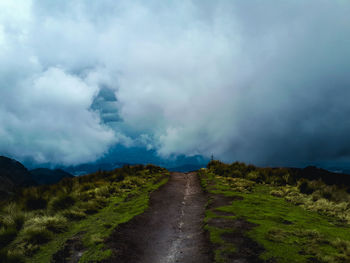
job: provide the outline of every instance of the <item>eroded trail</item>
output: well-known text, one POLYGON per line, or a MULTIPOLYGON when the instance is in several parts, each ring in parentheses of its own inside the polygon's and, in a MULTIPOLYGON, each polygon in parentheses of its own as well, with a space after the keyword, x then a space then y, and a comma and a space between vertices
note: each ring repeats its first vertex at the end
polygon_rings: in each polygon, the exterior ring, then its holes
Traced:
POLYGON ((200 187, 199 181, 195 173, 183 174, 185 173, 172 173, 168 183, 152 194, 149 209, 144 213, 136 217, 127 223, 120 226, 108 241, 108 246, 113 250, 113 257, 107 262, 160 263, 170 263, 174 262, 189 263, 196 262, 207 263, 212 262, 209 245, 208 241, 202 228, 205 205, 207 200, 200 187))

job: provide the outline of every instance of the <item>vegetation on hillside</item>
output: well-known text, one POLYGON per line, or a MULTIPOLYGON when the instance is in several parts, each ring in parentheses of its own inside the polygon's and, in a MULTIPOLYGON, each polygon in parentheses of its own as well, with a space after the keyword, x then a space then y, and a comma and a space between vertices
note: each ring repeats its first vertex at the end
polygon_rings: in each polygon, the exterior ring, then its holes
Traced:
POLYGON ((96 261, 106 258, 110 255, 110 251, 104 247, 103 242, 118 224, 128 221, 136 215, 141 213, 147 208, 149 193, 166 182, 168 173, 165 169, 150 165, 139 165, 135 166, 125 166, 110 172, 101 171, 93 174, 72 178, 67 178, 54 185, 25 188, 13 198, 11 202, 2 203, 0 213, 0 262, 49 262, 56 253, 60 253, 67 241, 78 238, 82 248, 82 256, 79 262, 96 261))
POLYGON ((350 207, 349 203, 350 197, 348 186, 336 180, 329 180, 325 182, 322 178, 313 177, 313 181, 304 177, 304 171, 295 169, 281 168, 261 168, 236 162, 230 165, 215 161, 208 163, 208 169, 201 169, 199 173, 202 186, 209 193, 210 199, 205 217, 206 228, 209 232, 211 241, 214 245, 216 262, 226 262, 240 253, 254 253, 247 248, 242 248, 238 240, 233 237, 238 235, 241 240, 247 238, 254 250, 259 252, 259 257, 266 262, 350 262, 350 207), (221 199, 227 202, 217 202, 221 199), (243 234, 242 229, 246 230, 243 234))

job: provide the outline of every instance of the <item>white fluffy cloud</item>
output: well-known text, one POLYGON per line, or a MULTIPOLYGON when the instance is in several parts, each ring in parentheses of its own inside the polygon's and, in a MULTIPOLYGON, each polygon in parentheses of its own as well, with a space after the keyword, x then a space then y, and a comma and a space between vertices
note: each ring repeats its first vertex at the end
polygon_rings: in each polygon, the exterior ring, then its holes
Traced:
POLYGON ((89 110, 93 98, 98 86, 89 86, 84 80, 68 74, 59 68, 50 68, 45 71, 34 75, 13 86, 7 97, 1 97, 0 124, 2 128, 2 135, 0 141, 1 150, 20 159, 31 157, 37 162, 49 162, 65 164, 72 164, 87 161, 92 161, 101 156, 116 139, 113 131, 102 125, 97 114, 89 110))
POLYGON ((264 164, 287 164, 345 158, 350 155, 348 136, 350 126, 347 120, 350 109, 345 98, 349 98, 350 42, 350 5, 348 1, 329 0, 293 1, 174 1, 117 1, 103 0, 92 3, 80 0, 70 1, 9 1, 0 2, 0 112, 0 153, 22 158, 31 157, 40 162, 51 162, 68 164, 94 160, 103 154, 114 142, 129 145, 144 143, 146 148, 156 148, 161 155, 184 154, 214 155, 225 160, 239 159, 264 164), (104 113, 111 120, 119 118, 123 120, 106 126, 98 113, 90 108, 102 86, 115 91, 117 102, 109 103, 118 116, 114 119, 110 112, 104 113))

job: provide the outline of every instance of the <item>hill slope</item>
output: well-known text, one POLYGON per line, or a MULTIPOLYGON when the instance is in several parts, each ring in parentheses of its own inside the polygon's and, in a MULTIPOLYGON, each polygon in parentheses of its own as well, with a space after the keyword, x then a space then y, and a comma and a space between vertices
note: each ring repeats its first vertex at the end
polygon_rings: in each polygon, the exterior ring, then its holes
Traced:
POLYGON ((208 164, 208 169, 203 169, 199 171, 202 186, 208 194, 210 199, 206 209, 205 227, 209 233, 215 252, 215 263, 236 262, 248 262, 305 263, 309 262, 332 263, 350 262, 350 208, 349 204, 350 198, 346 177, 313 167, 302 169, 280 168, 261 168, 241 163, 226 164, 216 161, 208 164))
POLYGON ((9 195, 19 187, 36 185, 36 183, 31 176, 30 172, 19 162, 13 159, 4 156, 0 156, 0 197, 4 198, 9 195))
POLYGON ((73 178, 74 176, 60 169, 50 170, 52 169, 44 168, 38 168, 30 171, 31 177, 35 180, 37 184, 41 185, 46 184, 54 184, 60 181, 64 178, 73 178))

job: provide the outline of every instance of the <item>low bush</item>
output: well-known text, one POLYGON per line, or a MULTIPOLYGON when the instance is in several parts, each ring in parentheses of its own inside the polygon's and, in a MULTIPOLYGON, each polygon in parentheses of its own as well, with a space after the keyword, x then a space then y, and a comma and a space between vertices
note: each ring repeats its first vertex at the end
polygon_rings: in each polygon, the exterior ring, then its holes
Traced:
POLYGON ((94 190, 87 190, 89 191, 81 192, 79 193, 77 197, 80 201, 84 201, 85 202, 87 201, 95 198, 96 194, 94 190))
POLYGON ((19 210, 19 208, 16 204, 12 203, 11 203, 3 210, 5 210, 5 214, 2 216, 1 221, 3 225, 9 227, 13 227, 17 230, 20 230, 25 222, 26 214, 19 210))
POLYGON ((81 210, 76 208, 74 209, 70 209, 62 211, 62 215, 69 220, 80 220, 86 217, 87 215, 81 210))
POLYGON ((112 189, 112 187, 108 186, 104 186, 97 188, 94 190, 96 195, 96 196, 101 197, 109 197, 111 194, 110 189, 112 189))
POLYGON ((94 200, 90 200, 86 202, 81 205, 81 207, 87 215, 88 214, 93 214, 98 212, 98 210, 102 208, 101 204, 98 201, 94 200))
POLYGON ((123 175, 119 175, 115 176, 114 182, 115 181, 116 182, 120 182, 124 180, 125 178, 125 176, 123 175))
POLYGON ((246 179, 254 181, 259 181, 260 175, 259 177, 259 172, 257 171, 253 171, 249 172, 246 176, 246 179))
POLYGON ((284 197, 285 195, 285 193, 281 190, 273 190, 269 192, 271 193, 270 194, 273 196, 280 197, 284 197))
POLYGON ((14 227, 2 227, 0 230, 0 248, 2 248, 9 244, 17 235, 17 231, 18 232, 14 227))
POLYGON ((246 179, 240 178, 227 178, 227 180, 230 186, 233 191, 246 192, 250 192, 252 188, 255 183, 252 181, 246 179))
POLYGON ((13 253, 9 253, 9 251, 4 249, 2 250, 0 250, 0 263, 24 263, 25 261, 25 259, 23 255, 13 253))
POLYGON ((45 209, 47 206, 47 200, 43 199, 45 198, 34 196, 28 196, 24 201, 25 208, 28 210, 34 210, 45 209))
POLYGON ((67 227, 67 222, 66 218, 61 215, 56 215, 54 216, 44 216, 36 217, 32 218, 26 222, 26 225, 39 228, 46 228, 46 229, 55 233, 63 232, 67 227))
POLYGON ((54 211, 58 211, 70 208, 72 206, 75 204, 75 199, 70 195, 66 194, 62 194, 53 199, 51 203, 51 207, 54 211))
POLYGON ((23 234, 24 240, 31 243, 35 245, 38 244, 42 244, 48 242, 52 237, 52 232, 51 232, 43 226, 39 226, 33 225, 31 226, 29 226, 23 229, 23 234))
POLYGON ((309 183, 309 181, 305 180, 301 180, 298 186, 299 189, 301 193, 306 194, 311 194, 315 191, 314 190, 309 183))

